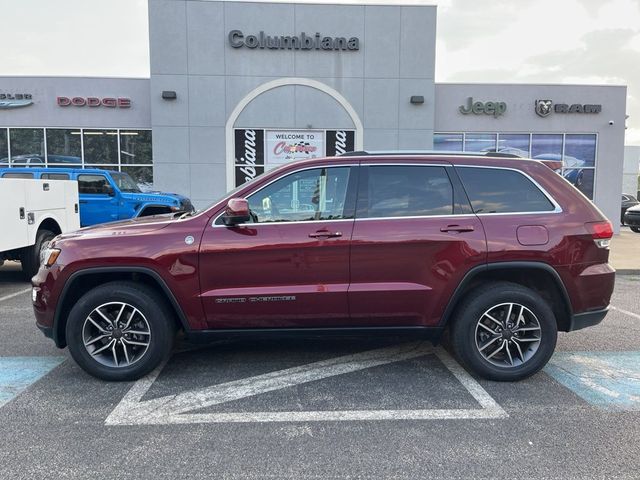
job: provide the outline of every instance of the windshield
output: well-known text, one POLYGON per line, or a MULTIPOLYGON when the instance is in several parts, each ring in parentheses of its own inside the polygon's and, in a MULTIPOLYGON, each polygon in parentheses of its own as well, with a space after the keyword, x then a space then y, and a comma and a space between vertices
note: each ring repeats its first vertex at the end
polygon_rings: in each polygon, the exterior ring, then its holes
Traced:
POLYGON ((113 179, 117 185, 120 191, 124 192, 133 193, 141 193, 141 190, 135 182, 128 174, 120 172, 112 172, 111 175, 113 179))

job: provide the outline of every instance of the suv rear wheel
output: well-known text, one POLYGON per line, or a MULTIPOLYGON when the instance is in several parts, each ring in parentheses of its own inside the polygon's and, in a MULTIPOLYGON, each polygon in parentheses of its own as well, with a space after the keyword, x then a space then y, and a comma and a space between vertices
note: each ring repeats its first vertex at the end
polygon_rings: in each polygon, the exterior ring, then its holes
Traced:
POLYGON ((86 372, 101 379, 118 381, 135 380, 148 373, 161 363, 170 353, 175 335, 175 325, 171 311, 161 297, 149 287, 131 282, 110 282, 90 290, 75 304, 69 315, 66 328, 66 339, 72 357, 86 372))
POLYGON ((451 329, 451 343, 455 353, 465 366, 484 378, 499 381, 514 381, 523 379, 537 372, 545 366, 553 353, 557 338, 557 324, 554 314, 547 302, 536 292, 523 286, 508 282, 494 282, 472 291, 458 307, 451 329))

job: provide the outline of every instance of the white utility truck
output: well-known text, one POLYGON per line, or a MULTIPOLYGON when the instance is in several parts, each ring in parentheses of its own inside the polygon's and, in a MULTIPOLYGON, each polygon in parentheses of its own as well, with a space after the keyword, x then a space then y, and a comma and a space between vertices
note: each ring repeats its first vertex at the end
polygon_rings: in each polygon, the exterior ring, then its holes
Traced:
POLYGON ((30 279, 37 271, 50 241, 58 234, 79 229, 79 211, 78 186, 76 181, 66 180, 23 179, 17 178, 0 178, 0 265, 6 260, 20 260, 25 279, 30 279))

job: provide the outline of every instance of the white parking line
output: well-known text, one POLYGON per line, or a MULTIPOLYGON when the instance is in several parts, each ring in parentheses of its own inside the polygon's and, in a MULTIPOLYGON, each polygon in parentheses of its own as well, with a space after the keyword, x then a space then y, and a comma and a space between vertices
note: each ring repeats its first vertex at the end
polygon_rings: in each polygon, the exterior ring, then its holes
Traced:
POLYGON ((31 286, 30 288, 19 291, 5 296, 0 297, 0 302, 10 299, 23 294, 31 291, 31 286))
POLYGON ((108 425, 174 424, 240 422, 289 422, 312 421, 381 420, 406 420, 503 418, 509 416, 480 385, 441 348, 433 348, 423 343, 412 343, 403 345, 378 349, 340 357, 215 385, 200 389, 143 401, 143 397, 149 390, 162 370, 163 365, 146 377, 136 382, 104 422, 108 425), (201 413, 187 413, 200 409, 297 385, 422 356, 434 353, 475 399, 482 408, 468 409, 371 410, 267 412, 201 413))
POLYGON ((614 310, 615 310, 627 315, 639 320, 640 320, 640 315, 633 312, 628 311, 620 308, 618 307, 612 306, 611 309, 614 310))

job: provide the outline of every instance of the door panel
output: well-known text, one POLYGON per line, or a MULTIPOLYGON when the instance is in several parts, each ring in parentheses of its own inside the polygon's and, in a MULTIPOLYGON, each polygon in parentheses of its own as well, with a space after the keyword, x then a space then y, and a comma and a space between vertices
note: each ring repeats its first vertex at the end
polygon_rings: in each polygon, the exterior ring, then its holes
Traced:
POLYGON ((233 227, 209 227, 203 238, 200 265, 203 304, 210 328, 216 328, 333 326, 343 324, 348 318, 349 241, 353 225, 353 220, 331 222, 283 224, 255 224, 233 227), (308 236, 324 228, 342 233, 342 237, 324 238, 312 238, 308 236))
POLYGON ((385 326, 402 326, 413 325, 436 326, 453 291, 470 268, 485 261, 486 246, 482 225, 473 214, 447 217, 370 220, 356 220, 352 237, 351 258, 351 283, 349 297, 352 323, 385 326), (442 232, 448 225, 460 225, 468 231, 456 232, 442 232))
POLYGON ((290 173, 247 196, 253 221, 243 225, 225 228, 220 218, 205 231, 201 245, 200 264, 202 299, 209 328, 238 328, 309 327, 344 325, 348 321, 349 247, 354 222, 356 169, 349 167, 316 168, 290 173))
POLYGON ((80 219, 81 227, 118 220, 118 201, 116 196, 112 196, 107 193, 109 191, 114 191, 112 186, 104 175, 96 174, 80 174, 78 177, 80 219))
POLYGON ((351 320, 354 325, 403 326, 436 326, 453 291, 470 268, 486 261, 486 242, 482 225, 476 216, 470 212, 457 178, 452 176, 447 165, 406 165, 372 165, 361 168, 357 215, 351 243, 351 280, 349 294, 351 320))

